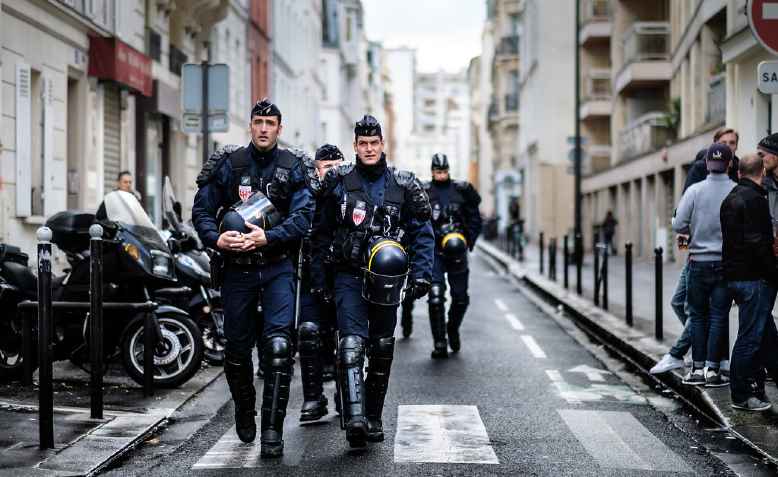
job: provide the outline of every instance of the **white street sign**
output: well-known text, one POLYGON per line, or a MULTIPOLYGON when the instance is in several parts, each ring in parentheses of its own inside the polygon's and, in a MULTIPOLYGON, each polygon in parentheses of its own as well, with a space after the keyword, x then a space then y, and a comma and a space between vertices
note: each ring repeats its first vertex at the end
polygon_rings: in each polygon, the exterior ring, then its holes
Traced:
MULTIPOLYGON (((181 106, 182 114, 182 130, 186 133, 202 133, 201 116, 203 107, 202 94, 203 68, 201 64, 184 64, 182 70, 181 106)), ((209 132, 226 132, 229 128, 228 116, 229 108, 229 66, 225 64, 209 64, 208 69, 208 122, 209 132)))
POLYGON ((758 66, 758 90, 765 94, 778 94, 778 61, 763 61, 758 66))

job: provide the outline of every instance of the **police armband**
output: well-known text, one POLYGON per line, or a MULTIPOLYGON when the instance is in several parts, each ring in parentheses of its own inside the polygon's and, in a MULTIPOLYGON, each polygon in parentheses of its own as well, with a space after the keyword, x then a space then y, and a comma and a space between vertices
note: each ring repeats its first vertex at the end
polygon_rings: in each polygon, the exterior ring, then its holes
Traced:
POLYGON ((395 170, 395 177, 397 182, 406 192, 406 196, 409 200, 409 209, 415 219, 423 221, 429 220, 431 216, 431 208, 428 195, 421 183, 411 172, 405 171, 399 171, 395 170))
POLYGON ((196 180, 198 187, 202 187, 210 182, 223 162, 234 152, 242 148, 241 146, 235 145, 225 145, 213 152, 202 168, 196 180))

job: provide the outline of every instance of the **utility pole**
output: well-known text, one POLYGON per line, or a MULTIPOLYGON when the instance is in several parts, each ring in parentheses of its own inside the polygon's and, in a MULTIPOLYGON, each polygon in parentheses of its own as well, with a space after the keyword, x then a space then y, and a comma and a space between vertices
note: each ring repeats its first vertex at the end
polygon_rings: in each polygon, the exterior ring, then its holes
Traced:
POLYGON ((206 60, 201 63, 202 67, 202 110, 201 122, 203 142, 202 155, 202 163, 205 164, 209 157, 209 123, 208 125, 209 114, 208 101, 209 103, 208 84, 208 71, 211 58, 210 42, 206 40, 204 43, 204 47, 206 51, 206 60))
POLYGON ((582 292, 582 274, 583 248, 581 204, 581 189, 582 159, 580 128, 580 107, 581 103, 580 84, 580 50, 579 46, 580 30, 580 0, 576 0, 575 5, 575 35, 574 39, 575 67, 575 150, 574 171, 575 181, 574 190, 575 196, 574 205, 575 209, 574 226, 574 231, 576 270, 576 275, 577 281, 576 286, 579 296, 582 292))

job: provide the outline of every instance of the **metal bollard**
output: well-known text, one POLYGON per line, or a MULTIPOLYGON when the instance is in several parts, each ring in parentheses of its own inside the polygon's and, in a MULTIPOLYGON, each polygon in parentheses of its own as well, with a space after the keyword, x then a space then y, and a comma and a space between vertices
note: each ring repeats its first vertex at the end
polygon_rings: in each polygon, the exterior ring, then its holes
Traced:
POLYGON ((48 227, 42 227, 37 230, 38 248, 38 353, 39 375, 39 448, 44 449, 54 448, 53 412, 52 355, 52 346, 51 342, 53 327, 52 313, 51 278, 51 256, 52 248, 51 244, 52 232, 48 227))
POLYGON ((609 248, 607 244, 603 247, 602 258, 603 260, 601 273, 602 287, 602 305, 603 309, 607 311, 609 306, 608 293, 608 268, 609 248))
POLYGON ((600 280, 599 271, 600 263, 600 248, 599 244, 595 244, 593 248, 594 258, 594 302, 595 306, 600 306, 600 280))
POLYGON ((153 396, 154 392, 154 349, 156 345, 156 336, 157 330, 154 329, 156 325, 152 311, 147 311, 144 318, 144 338, 143 375, 144 381, 143 386, 144 396, 153 396))
POLYGON ((632 261, 633 245, 630 241, 625 244, 625 263, 626 299, 625 297, 626 305, 626 324, 631 327, 633 324, 633 292, 632 261))
POLYGON ((545 247, 544 233, 540 231, 539 238, 540 262, 540 274, 543 275, 544 271, 544 245, 545 247))
POLYGON ((89 228, 90 240, 90 313, 89 317, 90 333, 89 349, 90 353, 90 391, 91 419, 103 419, 103 372, 104 368, 103 357, 103 252, 102 241, 103 229, 99 224, 94 224, 89 228))
POLYGON ((662 247, 655 248, 655 336, 657 340, 662 341, 663 339, 663 309, 662 305, 663 291, 662 278, 663 268, 663 264, 662 260, 663 256, 663 251, 662 247))
POLYGON ((554 238, 550 238, 548 245, 548 276, 551 281, 555 280, 554 271, 555 273, 554 252, 554 238))
POLYGON ((581 234, 576 234, 574 238, 574 245, 575 251, 574 251, 576 266, 576 291, 579 296, 583 294, 582 274, 583 252, 583 239, 581 234))
POLYGON ((566 234, 563 239, 563 283, 566 290, 569 288, 569 275, 568 271, 569 261, 568 235, 566 234))

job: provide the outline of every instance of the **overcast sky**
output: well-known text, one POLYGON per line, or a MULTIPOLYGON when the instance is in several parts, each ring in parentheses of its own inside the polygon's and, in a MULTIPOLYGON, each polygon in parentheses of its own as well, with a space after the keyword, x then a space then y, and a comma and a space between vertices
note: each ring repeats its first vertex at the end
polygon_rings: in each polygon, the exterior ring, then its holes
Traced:
POLYGON ((486 11, 486 0, 362 0, 365 13, 365 26, 367 38, 372 41, 382 41, 386 47, 407 46, 417 49, 417 69, 422 72, 436 71, 440 69, 453 72, 465 69, 473 57, 479 55, 481 47, 480 38, 486 11))

